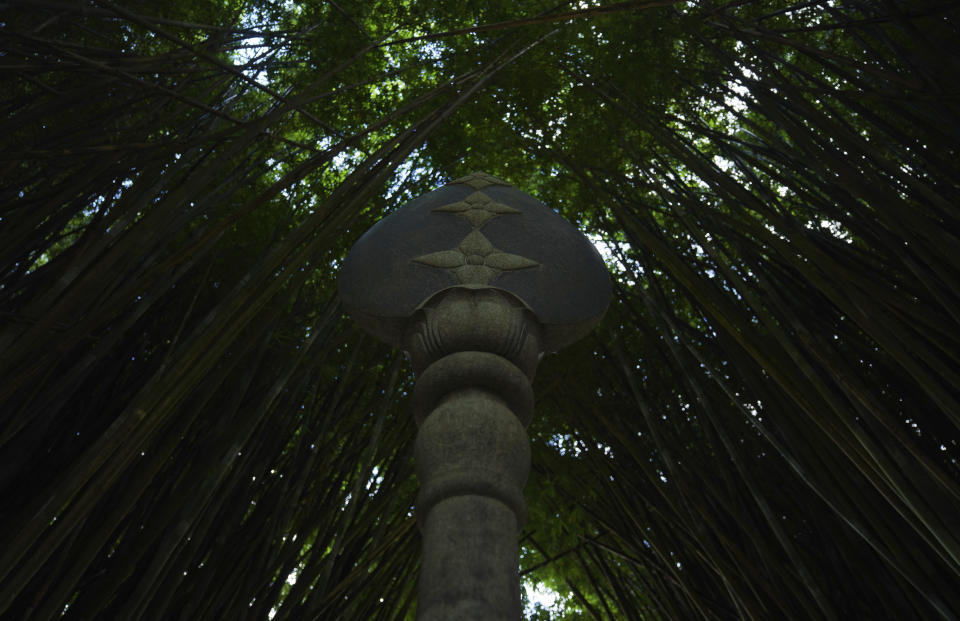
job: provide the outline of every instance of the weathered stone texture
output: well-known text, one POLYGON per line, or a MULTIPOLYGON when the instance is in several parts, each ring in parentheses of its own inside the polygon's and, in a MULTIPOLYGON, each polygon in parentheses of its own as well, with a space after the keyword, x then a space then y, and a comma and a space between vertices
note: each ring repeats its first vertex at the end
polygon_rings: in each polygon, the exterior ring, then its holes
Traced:
POLYGON ((541 356, 584 336, 601 318, 611 294, 605 265, 587 239, 554 212, 522 192, 485 173, 474 173, 421 197, 377 223, 353 246, 340 273, 340 295, 351 316, 368 331, 407 352, 418 378, 412 400, 419 431, 416 442, 416 471, 421 487, 417 502, 418 520, 424 541, 419 591, 418 620, 513 621, 520 618, 518 538, 527 515, 523 492, 530 465, 530 450, 525 429, 533 415, 532 379, 541 356))

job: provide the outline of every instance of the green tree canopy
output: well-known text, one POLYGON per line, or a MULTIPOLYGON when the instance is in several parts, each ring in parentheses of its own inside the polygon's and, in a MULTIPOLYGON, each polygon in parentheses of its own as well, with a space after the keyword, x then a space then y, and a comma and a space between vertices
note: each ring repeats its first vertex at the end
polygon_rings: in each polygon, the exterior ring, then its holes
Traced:
POLYGON ((559 593, 559 604, 534 612, 538 619, 951 619, 960 617, 960 47, 957 3, 925 0, 483 2, 183 0, 10 0, 0 16, 0 601, 0 616, 14 619, 412 619, 419 540, 413 515, 412 424, 407 396, 413 382, 403 356, 359 333, 339 306, 334 282, 342 255, 372 223, 415 196, 475 169, 489 172, 540 198, 586 232, 609 261, 616 298, 596 333, 539 366, 528 524, 521 540, 523 579, 559 593))

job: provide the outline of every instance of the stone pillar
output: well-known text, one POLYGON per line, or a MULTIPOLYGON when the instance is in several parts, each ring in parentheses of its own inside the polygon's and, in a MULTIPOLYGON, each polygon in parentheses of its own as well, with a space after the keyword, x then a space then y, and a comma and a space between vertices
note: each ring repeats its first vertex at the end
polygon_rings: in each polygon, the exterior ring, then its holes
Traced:
POLYGON ((525 429, 532 417, 533 397, 530 381, 540 354, 539 324, 513 295, 492 289, 454 289, 436 294, 413 318, 405 343, 418 378, 414 393, 414 412, 419 428, 416 443, 416 470, 421 488, 416 504, 423 538, 418 617, 421 621, 520 619, 517 540, 527 512, 522 492, 530 468, 530 451, 525 429))
POLYGON ((416 441, 416 471, 421 487, 416 504, 423 541, 418 610, 418 620, 513 621, 521 618, 517 541, 527 513, 522 491, 530 468, 530 451, 525 430, 533 415, 532 379, 540 357, 585 335, 603 315, 610 295, 605 266, 590 243, 578 231, 533 198, 484 173, 475 173, 419 198, 378 223, 360 239, 348 255, 340 275, 341 298, 354 319, 369 332, 406 351, 417 377, 412 406, 419 429, 416 441))

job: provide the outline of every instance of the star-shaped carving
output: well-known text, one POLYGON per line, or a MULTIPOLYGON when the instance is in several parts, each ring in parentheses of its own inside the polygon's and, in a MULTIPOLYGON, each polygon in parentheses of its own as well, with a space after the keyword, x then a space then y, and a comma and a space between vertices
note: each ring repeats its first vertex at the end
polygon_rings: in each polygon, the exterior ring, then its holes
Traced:
POLYGON ((411 259, 416 263, 449 270, 463 284, 476 284, 487 285, 501 272, 532 268, 541 264, 524 257, 499 251, 480 231, 474 230, 463 239, 457 249, 436 252, 411 259))
POLYGON ((451 184, 465 184, 477 190, 493 185, 510 185, 493 176, 483 172, 475 172, 459 178, 452 181, 451 184))
POLYGON ((520 210, 495 201, 481 191, 476 191, 463 200, 433 209, 433 213, 454 213, 467 219, 474 228, 478 228, 490 219, 505 214, 523 214, 520 210))

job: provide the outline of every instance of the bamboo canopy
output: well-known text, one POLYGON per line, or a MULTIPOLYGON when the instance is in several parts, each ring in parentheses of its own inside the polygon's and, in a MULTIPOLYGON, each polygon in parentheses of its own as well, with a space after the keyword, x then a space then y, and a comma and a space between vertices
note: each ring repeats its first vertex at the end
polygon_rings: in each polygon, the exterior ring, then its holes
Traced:
POLYGON ((15 619, 413 619, 419 538, 414 517, 412 382, 406 358, 360 332, 345 315, 335 290, 345 251, 374 223, 412 198, 475 170, 484 170, 553 206, 596 244, 613 276, 613 302, 597 331, 538 365, 527 522, 520 539, 526 613, 532 619, 951 619, 960 617, 960 206, 960 7, 942 1, 544 2, 367 2, 10 0, 0 22, 0 617, 15 619))

